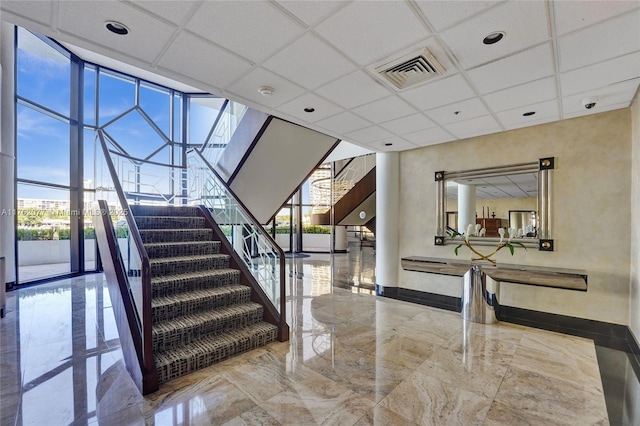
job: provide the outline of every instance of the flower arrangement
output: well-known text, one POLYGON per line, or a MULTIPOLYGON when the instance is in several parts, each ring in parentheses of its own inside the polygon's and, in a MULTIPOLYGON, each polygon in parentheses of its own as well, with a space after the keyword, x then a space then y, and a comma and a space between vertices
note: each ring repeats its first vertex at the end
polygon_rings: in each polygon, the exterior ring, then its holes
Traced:
POLYGON ((515 234, 511 231, 506 243, 504 240, 505 232, 505 228, 499 228, 498 232, 500 239, 495 249, 489 254, 483 254, 473 247, 469 239, 470 236, 484 236, 486 231, 484 228, 480 229, 480 225, 475 225, 475 227, 470 224, 467 228, 466 233, 461 234, 456 231, 453 232, 452 239, 459 237, 463 237, 463 243, 457 246, 454 250, 457 257, 460 248, 464 245, 473 253, 479 257, 472 257, 471 261, 485 260, 494 265, 496 264, 496 260, 491 258, 493 256, 504 247, 508 248, 513 257, 516 245, 526 250, 526 247, 521 243, 511 241, 511 235, 515 234))

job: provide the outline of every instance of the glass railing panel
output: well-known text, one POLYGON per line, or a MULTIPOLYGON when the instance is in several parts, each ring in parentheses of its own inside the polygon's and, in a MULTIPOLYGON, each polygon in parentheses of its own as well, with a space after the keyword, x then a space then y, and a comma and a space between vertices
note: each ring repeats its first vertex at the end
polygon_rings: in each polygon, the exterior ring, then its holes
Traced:
POLYGON ((220 227, 234 249, 239 255, 262 289, 279 313, 281 309, 281 299, 280 288, 282 253, 280 249, 262 227, 235 197, 218 175, 213 172, 210 166, 199 152, 192 150, 187 153, 188 168, 188 204, 193 205, 204 205, 210 212, 214 220, 220 227))
MULTIPOLYGON (((108 206, 109 212, 113 225, 118 248, 118 259, 114 259, 115 262, 121 261, 127 277, 127 288, 135 304, 135 307, 138 314, 138 321, 141 325, 143 317, 143 299, 141 265, 141 255, 134 242, 131 238, 131 234, 127 220, 129 213, 128 209, 122 205, 119 198, 104 155, 96 155, 95 177, 96 187, 96 192, 95 196, 96 200, 105 200, 108 206)), ((102 214, 102 212, 92 212, 92 214, 102 214)))
POLYGON ((211 135, 201 150, 202 154, 209 164, 216 165, 224 150, 230 141, 242 118, 248 109, 247 106, 232 101, 228 101, 220 115, 211 135))

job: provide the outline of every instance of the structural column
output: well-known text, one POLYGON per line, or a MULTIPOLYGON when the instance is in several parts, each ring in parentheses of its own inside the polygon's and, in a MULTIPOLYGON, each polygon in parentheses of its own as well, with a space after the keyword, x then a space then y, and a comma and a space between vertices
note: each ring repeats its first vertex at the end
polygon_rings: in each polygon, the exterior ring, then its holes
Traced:
POLYGON ((348 245, 347 236, 347 226, 336 225, 334 228, 334 247, 333 252, 339 253, 343 253, 347 252, 348 245))
POLYGON ((457 231, 460 233, 466 233, 467 226, 471 224, 475 226, 476 222, 476 189, 475 185, 458 184, 458 227, 457 231))
POLYGON ((399 248, 398 228, 399 212, 399 154, 395 152, 376 154, 376 290, 378 295, 385 294, 385 288, 398 288, 399 248))
POLYGON ((15 119, 14 96, 14 41, 15 37, 14 26, 4 22, 0 22, 0 74, 1 78, 0 93, 0 256, 4 256, 6 260, 6 282, 11 283, 16 283, 16 260, 15 221, 16 217, 14 169, 15 165, 15 119))

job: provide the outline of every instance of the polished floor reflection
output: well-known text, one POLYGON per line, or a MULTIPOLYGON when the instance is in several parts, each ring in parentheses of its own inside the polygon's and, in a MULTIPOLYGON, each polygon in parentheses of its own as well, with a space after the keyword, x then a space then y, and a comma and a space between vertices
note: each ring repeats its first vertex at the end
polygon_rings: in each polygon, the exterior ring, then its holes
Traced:
MULTIPOLYGON (((609 425, 596 351, 593 341, 510 324, 480 325, 462 321, 459 314, 374 296, 371 291, 374 280, 373 254, 356 248, 347 254, 337 256, 319 255, 289 260, 287 305, 292 340, 273 344, 163 385, 157 393, 144 397, 139 394, 124 369, 108 293, 101 274, 59 281, 9 293, 7 317, 0 321, 0 425, 36 425, 93 424, 115 425, 258 424, 312 425, 316 424, 445 425, 609 425)), ((621 390, 620 407, 623 414, 610 424, 633 424, 633 411, 638 409, 637 388, 621 390)))

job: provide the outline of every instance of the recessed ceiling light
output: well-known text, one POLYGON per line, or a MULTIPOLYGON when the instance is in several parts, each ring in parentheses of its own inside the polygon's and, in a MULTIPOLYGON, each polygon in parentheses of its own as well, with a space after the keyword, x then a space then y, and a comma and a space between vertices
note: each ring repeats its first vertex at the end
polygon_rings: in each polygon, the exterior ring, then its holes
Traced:
POLYGON ((392 146, 393 144, 394 143, 390 143, 388 142, 383 145, 385 146, 392 146))
POLYGON ((310 107, 306 107, 305 109, 304 107, 304 112, 311 113, 315 112, 315 108, 310 107))
POLYGON ((533 111, 528 111, 530 112, 526 112, 522 114, 522 115, 526 117, 534 115, 537 112, 533 111))
POLYGON ((111 32, 118 35, 125 35, 129 34, 130 31, 129 31, 128 27, 121 23, 116 21, 106 21, 105 23, 105 27, 111 32))
POLYGON ((493 32, 489 34, 482 40, 485 45, 489 45, 494 44, 502 40, 506 33, 499 31, 495 32, 493 32))
POLYGON ((274 88, 269 86, 261 86, 258 90, 261 95, 266 96, 271 96, 274 92, 274 88))

